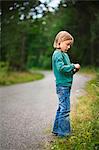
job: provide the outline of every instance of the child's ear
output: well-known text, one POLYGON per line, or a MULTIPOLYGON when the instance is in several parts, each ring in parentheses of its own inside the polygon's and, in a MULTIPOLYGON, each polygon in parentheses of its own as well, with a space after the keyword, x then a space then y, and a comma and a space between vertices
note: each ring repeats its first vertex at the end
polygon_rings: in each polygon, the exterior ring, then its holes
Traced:
POLYGON ((60 46, 60 43, 57 43, 57 48, 61 47, 60 46))

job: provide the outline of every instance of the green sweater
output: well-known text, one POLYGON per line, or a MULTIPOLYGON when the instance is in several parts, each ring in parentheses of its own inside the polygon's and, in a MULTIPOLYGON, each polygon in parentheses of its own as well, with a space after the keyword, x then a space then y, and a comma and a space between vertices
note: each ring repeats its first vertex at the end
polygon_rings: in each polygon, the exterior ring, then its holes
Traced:
POLYGON ((73 69, 75 68, 74 64, 71 64, 68 54, 63 52, 60 50, 56 49, 53 54, 52 57, 52 66, 56 80, 56 85, 68 86, 71 87, 73 79, 73 69))

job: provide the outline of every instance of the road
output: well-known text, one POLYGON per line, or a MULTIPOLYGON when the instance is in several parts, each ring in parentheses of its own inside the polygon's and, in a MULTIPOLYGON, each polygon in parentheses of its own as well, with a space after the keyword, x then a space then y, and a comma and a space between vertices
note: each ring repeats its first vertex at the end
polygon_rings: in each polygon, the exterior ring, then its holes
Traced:
MULTIPOLYGON (((44 150, 44 145, 46 144, 48 135, 51 134, 51 130, 53 123, 57 106, 57 96, 55 92, 55 85, 54 76, 52 72, 50 71, 43 71, 45 78, 41 80, 22 84, 18 84, 9 86, 0 87, 0 142, 1 148, 0 150, 44 150)), ((83 75, 77 73, 74 77, 74 78, 71 95, 71 106, 73 103, 77 103, 77 96, 81 96, 80 95, 85 93, 84 88, 85 84, 89 79, 90 81, 90 77, 83 75)))

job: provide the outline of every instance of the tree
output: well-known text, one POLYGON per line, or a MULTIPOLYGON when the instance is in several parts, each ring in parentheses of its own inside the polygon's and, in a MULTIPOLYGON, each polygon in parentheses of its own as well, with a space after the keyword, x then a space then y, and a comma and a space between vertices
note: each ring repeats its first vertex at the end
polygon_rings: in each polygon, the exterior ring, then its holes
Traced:
POLYGON ((2 3, 2 22, 1 27, 2 25, 1 56, 1 60, 9 62, 11 69, 18 70, 22 70, 28 67, 36 66, 46 68, 51 68, 51 55, 53 51, 53 47, 52 45, 56 34, 61 30, 67 30, 73 35, 75 40, 73 48, 70 52, 72 56, 74 63, 77 59, 82 65, 98 65, 99 63, 97 52, 98 48, 99 30, 98 31, 99 21, 99 2, 79 1, 65 1, 60 3, 57 9, 53 9, 51 13, 47 3, 41 4, 38 0, 28 2, 28 3, 21 1, 14 1, 2 3), (40 9, 38 8, 42 6, 42 4, 44 8, 40 9), (41 14, 43 14, 39 17, 37 17, 41 14), (42 9, 47 8, 44 10, 42 9), (5 6, 6 3, 6 8, 5 6))

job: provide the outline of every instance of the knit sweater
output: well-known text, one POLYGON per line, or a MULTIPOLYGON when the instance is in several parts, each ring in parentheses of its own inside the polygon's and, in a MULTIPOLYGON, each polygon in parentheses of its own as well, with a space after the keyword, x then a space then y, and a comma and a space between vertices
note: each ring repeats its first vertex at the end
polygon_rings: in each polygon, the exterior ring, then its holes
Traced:
POLYGON ((52 57, 52 67, 56 80, 56 85, 59 85, 71 87, 73 79, 73 69, 75 68, 74 64, 71 63, 69 57, 67 53, 60 51, 62 50, 56 49, 53 54, 52 57))

